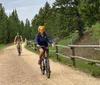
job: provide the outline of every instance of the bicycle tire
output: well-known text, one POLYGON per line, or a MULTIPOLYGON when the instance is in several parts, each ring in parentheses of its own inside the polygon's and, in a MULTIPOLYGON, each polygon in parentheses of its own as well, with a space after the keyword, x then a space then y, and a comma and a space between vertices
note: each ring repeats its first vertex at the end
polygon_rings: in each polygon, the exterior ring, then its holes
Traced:
POLYGON ((45 70, 44 61, 42 61, 40 67, 42 75, 46 74, 45 73, 45 70))
POLYGON ((21 50, 19 46, 18 49, 18 55, 21 56, 21 50))
POLYGON ((51 74, 50 69, 50 63, 48 58, 46 61, 46 67, 45 65, 46 69, 46 74, 47 78, 50 78, 50 72, 51 74))

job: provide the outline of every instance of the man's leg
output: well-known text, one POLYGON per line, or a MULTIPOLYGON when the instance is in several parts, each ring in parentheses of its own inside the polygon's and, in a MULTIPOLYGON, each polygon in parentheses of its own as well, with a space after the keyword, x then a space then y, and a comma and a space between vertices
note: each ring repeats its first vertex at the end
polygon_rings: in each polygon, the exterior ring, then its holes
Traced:
POLYGON ((20 44, 20 50, 22 53, 22 44, 20 44))
POLYGON ((18 52, 18 43, 16 46, 18 52))
POLYGON ((17 51, 18 53, 18 44, 16 45, 17 51))
POLYGON ((46 51, 47 54, 46 57, 49 57, 49 48, 47 46, 46 51))

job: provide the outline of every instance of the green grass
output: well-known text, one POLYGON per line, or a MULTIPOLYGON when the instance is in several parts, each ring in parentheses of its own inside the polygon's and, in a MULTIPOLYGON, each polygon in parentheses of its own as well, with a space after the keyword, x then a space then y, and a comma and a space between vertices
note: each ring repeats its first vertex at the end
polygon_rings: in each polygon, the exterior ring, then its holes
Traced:
POLYGON ((59 43, 57 44, 63 45, 67 45, 72 44, 73 40, 77 39, 78 37, 78 35, 77 30, 76 32, 71 34, 70 36, 63 40, 59 41, 59 43))
MULTIPOLYGON (((95 66, 97 65, 93 65, 87 64, 89 63, 81 60, 76 60, 76 68, 77 68, 85 72, 89 73, 94 76, 96 77, 100 77, 100 67, 95 66)), ((60 62, 67 64, 73 65, 72 64, 72 63, 71 59, 67 59, 63 57, 60 56, 60 60, 62 60, 60 62)), ((69 37, 67 40, 63 40, 58 43, 61 45, 65 45, 70 43, 71 45, 71 39, 69 37)), ((74 38, 76 38, 75 35, 74 38)), ((61 48, 60 49, 61 51, 61 48)))
MULTIPOLYGON (((82 71, 90 74, 95 77, 100 77, 100 67, 96 66, 97 65, 92 65, 87 62, 80 60, 76 59, 76 68, 77 68, 82 71)), ((51 60, 52 59, 55 61, 59 61, 61 63, 72 67, 73 63, 72 65, 72 60, 70 59, 65 58, 61 56, 59 56, 59 60, 57 60, 57 58, 55 54, 56 53, 50 53, 51 60)))
MULTIPOLYGON (((87 62, 81 60, 77 60, 76 58, 76 68, 82 71, 90 74, 95 77, 100 77, 100 67, 96 66, 97 65, 92 65, 87 62)), ((57 60, 57 57, 55 53, 51 52, 49 54, 51 59, 55 62, 59 61, 61 63, 72 67, 72 60, 70 59, 65 58, 61 56, 59 56, 59 60, 57 60)), ((25 48, 32 52, 38 53, 40 53, 34 50, 28 46, 25 46, 25 48)))
POLYGON ((35 49, 29 48, 31 47, 26 45, 25 48, 32 52, 38 53, 40 52, 33 50, 35 49))
MULTIPOLYGON (((63 40, 60 40, 58 43, 58 45, 61 45, 66 46, 70 44, 72 44, 73 40, 74 40, 78 38, 78 36, 76 32, 72 34, 70 34, 72 35, 67 38, 63 40)), ((50 50, 55 50, 55 46, 54 48, 50 46, 49 47, 50 50)), ((63 49, 61 48, 60 46, 59 50, 63 49)))
POLYGON ((0 44, 0 50, 6 47, 6 45, 2 44, 0 44))
POLYGON ((9 46, 15 45, 12 43, 8 44, 0 44, 0 50, 1 50, 9 46))
POLYGON ((76 65, 76 67, 82 70, 82 71, 90 73, 92 76, 96 77, 100 77, 100 67, 99 67, 94 64, 92 66, 92 64, 81 60, 77 60, 76 65))
MULTIPOLYGON (((96 66, 97 65, 92 65, 87 62, 84 62, 86 61, 76 59, 76 68, 82 71, 90 74, 95 77, 100 77, 100 67, 96 66)), ((73 65, 72 60, 70 59, 65 58, 61 56, 59 56, 59 60, 57 60, 57 57, 55 53, 51 52, 49 54, 51 59, 56 62, 59 61, 61 63, 72 67, 73 65)), ((76 39, 77 39, 78 35, 75 33, 73 33, 73 34, 64 40, 62 40, 57 44, 66 46, 73 43, 71 42, 76 39)), ((40 53, 38 52, 37 52, 30 48, 31 46, 30 47, 26 46, 24 47, 31 51, 36 53, 40 53)), ((54 48, 50 46, 49 49, 51 50, 55 50, 55 46, 54 48)), ((60 48, 59 46, 59 51, 62 50, 61 46, 60 48)))
MULTIPOLYGON (((100 67, 96 66, 97 65, 92 65, 87 62, 84 62, 86 61, 76 59, 76 68, 77 68, 82 71, 90 74, 95 77, 100 77, 100 67)), ((59 61, 61 63, 72 67, 73 65, 72 60, 70 59, 65 58, 61 56, 59 56, 59 60, 57 60, 57 55, 56 57, 55 53, 51 53, 50 51, 50 55, 51 59, 53 59, 55 61, 59 61)))
POLYGON ((100 23, 95 23, 97 24, 93 25, 91 29, 89 30, 93 32, 93 37, 92 35, 93 39, 99 40, 100 38, 100 23))

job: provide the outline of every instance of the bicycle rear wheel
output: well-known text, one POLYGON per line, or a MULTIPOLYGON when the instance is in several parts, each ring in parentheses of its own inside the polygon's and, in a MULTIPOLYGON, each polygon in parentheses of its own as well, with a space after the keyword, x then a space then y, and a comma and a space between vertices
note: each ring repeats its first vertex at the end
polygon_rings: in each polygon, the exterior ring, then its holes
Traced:
POLYGON ((22 48, 18 47, 18 54, 20 57, 21 53, 21 49, 22 48))

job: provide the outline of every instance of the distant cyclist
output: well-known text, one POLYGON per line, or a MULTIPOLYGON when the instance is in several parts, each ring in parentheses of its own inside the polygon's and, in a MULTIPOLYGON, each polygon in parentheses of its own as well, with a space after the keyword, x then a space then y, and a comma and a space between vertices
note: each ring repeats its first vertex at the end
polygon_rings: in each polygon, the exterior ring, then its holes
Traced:
POLYGON ((47 48, 48 50, 48 43, 52 45, 54 48, 54 45, 52 41, 48 35, 45 31, 45 30, 44 26, 39 26, 38 29, 39 33, 38 33, 35 38, 35 43, 38 48, 39 48, 39 52, 40 51, 38 64, 40 65, 42 60, 41 58, 42 58, 44 51, 42 47, 43 46, 47 48))
POLYGON ((17 49, 18 51, 18 46, 20 46, 20 51, 22 51, 22 44, 23 40, 21 35, 18 33, 17 33, 16 37, 15 35, 14 43, 17 44, 17 49))

